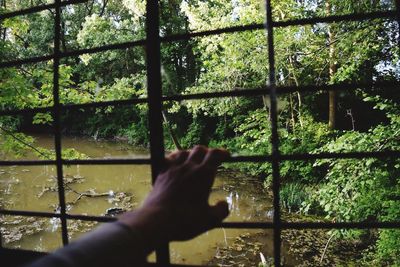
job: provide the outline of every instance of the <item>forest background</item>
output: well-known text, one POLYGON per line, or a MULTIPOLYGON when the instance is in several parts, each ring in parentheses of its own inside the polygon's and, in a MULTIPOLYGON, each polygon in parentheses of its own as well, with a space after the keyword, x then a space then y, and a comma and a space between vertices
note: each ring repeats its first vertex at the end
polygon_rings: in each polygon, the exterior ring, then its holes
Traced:
MULTIPOLYGON (((384 82, 399 82, 400 75, 399 26, 394 20, 376 19, 359 22, 345 22, 276 28, 274 35, 277 85, 292 86, 384 82)), ((280 150, 281 154, 400 150, 400 122, 399 95, 396 89, 374 87, 330 92, 323 91, 290 93, 279 96, 279 122, 280 150)), ((282 187, 281 191, 282 205, 288 212, 319 215, 336 222, 371 221, 392 221, 400 219, 400 160, 368 158, 360 160, 353 159, 301 161, 284 161, 281 165, 282 187)), ((266 31, 261 29, 163 43, 161 47, 163 96, 215 92, 265 87, 269 73, 266 31)), ((271 153, 268 96, 256 97, 230 97, 165 103, 163 109, 166 145, 171 150, 177 147, 189 148, 196 144, 226 148, 239 155, 258 155, 271 153)), ((60 70, 60 98, 62 104, 75 104, 147 97, 145 47, 138 46, 133 48, 107 51, 62 59, 60 70)), ((61 47, 62 52, 145 39, 145 2, 137 0, 94 0, 62 8, 61 47)), ((265 11, 260 0, 162 0, 160 4, 161 36, 265 22, 265 11)), ((149 143, 147 108, 145 104, 131 106, 68 111, 62 114, 63 134, 122 139, 133 145, 147 147, 149 143)), ((52 54, 54 46, 54 13, 50 9, 42 12, 3 20, 0 29, 0 52, 2 61, 52 54)), ((52 61, 0 69, 0 104, 2 110, 52 106, 53 75, 52 61)), ((280 21, 300 18, 391 10, 396 8, 393 0, 282 0, 273 2, 273 20, 280 21)), ((53 151, 38 147, 29 132, 51 130, 52 113, 40 113, 30 115, 0 118, 2 154, 11 152, 18 156, 33 148, 39 157, 53 157, 53 151)), ((400 265, 400 231, 387 229, 377 231, 357 230, 335 231, 335 238, 356 239, 366 235, 373 240, 369 255, 364 255, 371 265, 400 265)), ((254 164, 229 165, 260 177, 267 188, 271 184, 272 174, 270 163, 254 164)), ((51 2, 43 0, 1 0, 1 12, 8 12, 51 2)), ((83 157, 78 150, 68 150, 63 152, 65 158, 83 157)))

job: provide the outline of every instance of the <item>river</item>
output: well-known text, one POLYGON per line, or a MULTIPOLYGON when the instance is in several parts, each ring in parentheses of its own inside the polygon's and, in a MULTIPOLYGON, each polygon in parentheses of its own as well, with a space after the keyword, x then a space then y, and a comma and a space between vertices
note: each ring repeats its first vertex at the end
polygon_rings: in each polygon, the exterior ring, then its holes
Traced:
MULTIPOLYGON (((104 215, 108 209, 118 207, 127 208, 134 208, 139 206, 151 188, 150 177, 150 167, 146 165, 129 165, 83 166, 75 165, 73 166, 64 166, 64 175, 68 183, 66 194, 68 213, 73 214, 104 215), (76 192, 107 193, 106 196, 94 198, 84 197, 79 198, 76 192)), ((54 189, 56 171, 55 166, 23 167, 12 166, 0 168, 0 205, 6 209, 54 212, 58 206, 57 193, 54 189)), ((217 176, 211 192, 210 203, 225 199, 229 204, 231 213, 226 221, 267 221, 272 209, 272 203, 267 191, 259 180, 245 175, 222 170, 217 176)), ((27 249, 41 251, 51 251, 61 246, 60 223, 55 219, 38 219, 3 216, 1 228, 3 237, 3 245, 7 247, 27 249), (23 227, 32 227, 27 230, 23 227)), ((246 235, 260 234, 264 236, 272 236, 268 232, 260 230, 232 229, 215 229, 191 241, 171 244, 171 261, 175 263, 196 264, 206 264, 212 259, 223 249, 232 249, 235 241, 246 235)), ((132 147, 122 143, 107 141, 96 141, 85 138, 63 137, 62 142, 63 148, 74 148, 92 158, 135 158, 149 156, 146 149, 132 147)), ((84 232, 89 231, 95 225, 82 222, 70 221, 68 225, 71 232, 71 239, 75 239, 84 232)), ((53 148, 53 139, 49 136, 36 136, 36 146, 53 148)), ((268 256, 272 256, 272 238, 264 238, 263 251, 268 256)), ((149 260, 155 259, 152 255, 149 260)), ((28 155, 28 159, 33 157, 28 155)))

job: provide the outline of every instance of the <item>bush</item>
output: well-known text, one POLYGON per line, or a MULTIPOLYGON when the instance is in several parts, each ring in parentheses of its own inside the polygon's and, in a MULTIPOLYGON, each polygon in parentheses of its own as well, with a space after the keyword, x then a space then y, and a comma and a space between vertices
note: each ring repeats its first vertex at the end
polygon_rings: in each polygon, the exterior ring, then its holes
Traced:
MULTIPOLYGON (((377 253, 379 258, 383 261, 387 261, 393 266, 400 266, 400 257, 399 259, 400 251, 400 229, 383 229, 379 231, 379 237, 377 243, 377 253)), ((396 191, 397 200, 391 200, 384 202, 383 205, 385 208, 386 213, 380 217, 380 220, 385 221, 398 221, 400 217, 400 200, 398 200, 398 196, 400 196, 400 188, 397 188, 397 193, 396 191)), ((396 198, 394 195, 392 199, 396 198)))
POLYGON ((300 212, 303 204, 306 200, 308 197, 305 186, 303 184, 297 183, 293 182, 295 183, 289 183, 282 186, 280 193, 280 202, 281 206, 289 212, 300 212))

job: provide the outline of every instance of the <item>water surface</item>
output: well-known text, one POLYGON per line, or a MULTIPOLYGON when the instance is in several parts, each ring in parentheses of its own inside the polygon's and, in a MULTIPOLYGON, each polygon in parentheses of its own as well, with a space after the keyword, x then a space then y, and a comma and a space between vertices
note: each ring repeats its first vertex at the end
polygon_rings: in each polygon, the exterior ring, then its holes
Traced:
MULTIPOLYGON (((109 208, 119 207, 124 208, 128 207, 137 208, 145 198, 151 188, 151 180, 150 165, 120 165, 92 166, 74 165, 64 167, 64 176, 69 183, 66 189, 66 197, 68 212, 72 214, 104 215, 109 208), (81 197, 76 193, 89 192, 99 194, 109 194, 106 196, 93 198, 81 197)), ((55 212, 58 208, 58 200, 55 188, 55 166, 23 167, 12 166, 0 169, 0 176, 1 204, 3 208, 8 209, 55 212)), ((271 200, 259 180, 253 177, 226 171, 222 171, 218 174, 212 189, 210 204, 220 200, 228 201, 231 213, 227 221, 263 221, 268 220, 268 214, 271 210, 271 200)), ((262 230, 230 229, 215 229, 189 242, 171 243, 171 260, 176 263, 197 264, 205 264, 223 247, 229 246, 235 238, 244 233, 256 233, 262 230)), ((125 144, 107 141, 97 142, 89 139, 66 137, 62 141, 63 148, 74 148, 92 158, 135 158, 148 156, 148 151, 144 149, 131 147, 125 144)), ((44 219, 37 233, 23 233, 21 240, 4 244, 8 247, 31 249, 41 251, 51 251, 61 246, 61 237, 58 219, 44 219)), ((74 221, 68 221, 72 240, 85 232, 96 226, 74 221)), ((28 224, 32 224, 32 220, 12 223, 13 219, 8 215, 1 228, 2 232, 28 224)), ((37 146, 53 148, 53 139, 48 136, 37 136, 37 146)))

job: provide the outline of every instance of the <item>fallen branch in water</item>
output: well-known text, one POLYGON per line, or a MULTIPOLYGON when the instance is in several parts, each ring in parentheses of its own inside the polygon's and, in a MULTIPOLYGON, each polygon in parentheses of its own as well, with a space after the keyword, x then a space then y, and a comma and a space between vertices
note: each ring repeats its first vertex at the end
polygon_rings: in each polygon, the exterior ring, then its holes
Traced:
POLYGON ((334 233, 332 233, 332 234, 328 240, 326 244, 322 255, 320 260, 320 264, 321 264, 323 260, 326 253, 326 251, 334 235, 334 233))
POLYGON ((95 198, 100 197, 106 197, 110 196, 110 193, 97 193, 93 190, 91 190, 81 193, 77 193, 80 195, 75 199, 76 200, 72 203, 75 204, 83 197, 95 198))

